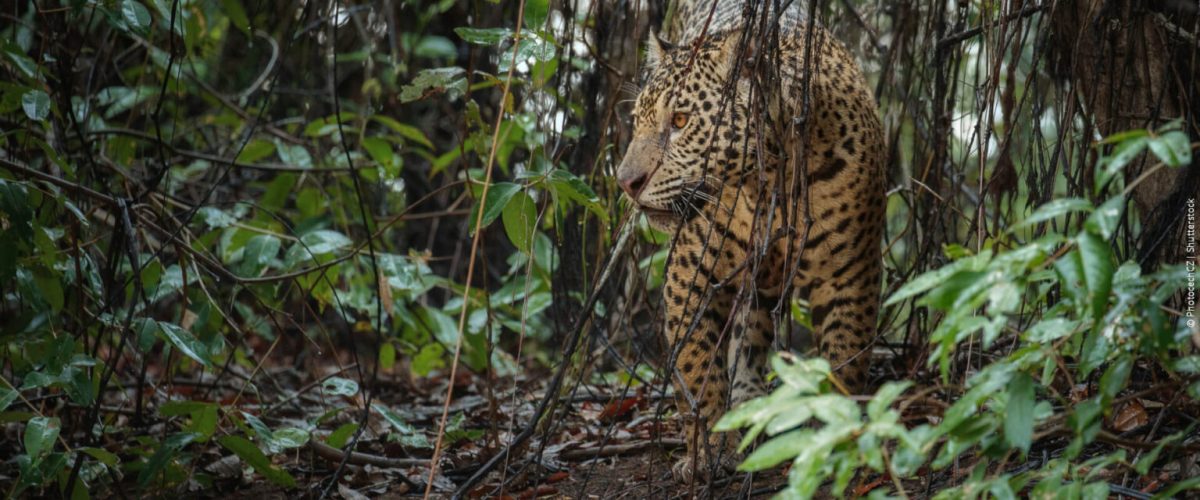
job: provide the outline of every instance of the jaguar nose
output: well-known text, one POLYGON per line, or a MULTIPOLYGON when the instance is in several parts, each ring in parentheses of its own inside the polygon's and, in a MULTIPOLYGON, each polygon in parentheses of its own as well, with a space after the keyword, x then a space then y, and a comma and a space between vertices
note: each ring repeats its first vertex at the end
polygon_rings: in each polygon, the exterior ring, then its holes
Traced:
POLYGON ((637 197, 644 188, 648 179, 648 174, 645 172, 634 172, 629 174, 618 177, 618 182, 620 186, 631 198, 636 200, 637 197))

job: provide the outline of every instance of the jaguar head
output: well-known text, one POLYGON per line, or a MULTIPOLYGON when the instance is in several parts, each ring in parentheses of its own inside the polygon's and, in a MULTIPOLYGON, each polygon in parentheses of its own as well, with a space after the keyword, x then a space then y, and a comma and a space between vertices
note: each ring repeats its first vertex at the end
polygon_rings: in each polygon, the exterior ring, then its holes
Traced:
POLYGON ((739 48, 740 32, 731 32, 709 39, 697 47, 689 46, 673 47, 651 35, 648 45, 647 64, 643 87, 636 99, 633 115, 633 136, 616 175, 617 183, 637 208, 646 214, 652 226, 662 230, 672 230, 679 222, 690 218, 720 198, 723 187, 737 182, 755 165, 755 134, 749 134, 750 80, 737 74, 739 48))

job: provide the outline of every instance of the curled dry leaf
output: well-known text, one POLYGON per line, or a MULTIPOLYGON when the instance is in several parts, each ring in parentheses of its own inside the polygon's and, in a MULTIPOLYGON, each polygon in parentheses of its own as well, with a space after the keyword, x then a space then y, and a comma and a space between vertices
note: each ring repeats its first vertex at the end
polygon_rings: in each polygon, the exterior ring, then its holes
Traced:
POLYGON ((1121 406, 1113 415, 1110 425, 1112 429, 1118 432, 1126 432, 1137 428, 1147 424, 1149 420, 1149 416, 1143 404, 1137 399, 1133 399, 1121 406))

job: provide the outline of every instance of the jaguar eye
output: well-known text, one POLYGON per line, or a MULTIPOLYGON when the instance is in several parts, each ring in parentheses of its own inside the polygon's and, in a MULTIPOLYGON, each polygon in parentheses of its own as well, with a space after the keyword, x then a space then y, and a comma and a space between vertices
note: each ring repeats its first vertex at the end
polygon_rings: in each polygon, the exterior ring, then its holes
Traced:
POLYGON ((675 112, 672 117, 672 126, 676 129, 681 129, 687 125, 690 116, 686 113, 680 112, 675 112))

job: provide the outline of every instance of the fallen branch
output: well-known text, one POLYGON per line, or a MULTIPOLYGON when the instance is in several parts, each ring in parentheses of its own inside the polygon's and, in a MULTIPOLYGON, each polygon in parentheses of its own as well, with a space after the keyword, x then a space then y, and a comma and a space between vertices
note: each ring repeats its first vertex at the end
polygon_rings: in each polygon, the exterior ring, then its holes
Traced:
POLYGON ((412 458, 391 458, 360 452, 350 452, 348 459, 345 452, 323 443, 315 440, 309 440, 309 447, 319 456, 333 463, 338 463, 345 459, 347 463, 357 465, 369 465, 392 468, 425 467, 430 465, 430 459, 412 458))
POLYGON ((655 450, 668 451, 684 447, 685 441, 681 439, 663 439, 659 440, 642 441, 620 444, 566 450, 559 453, 558 458, 562 460, 575 461, 581 461, 609 457, 642 453, 655 450))

